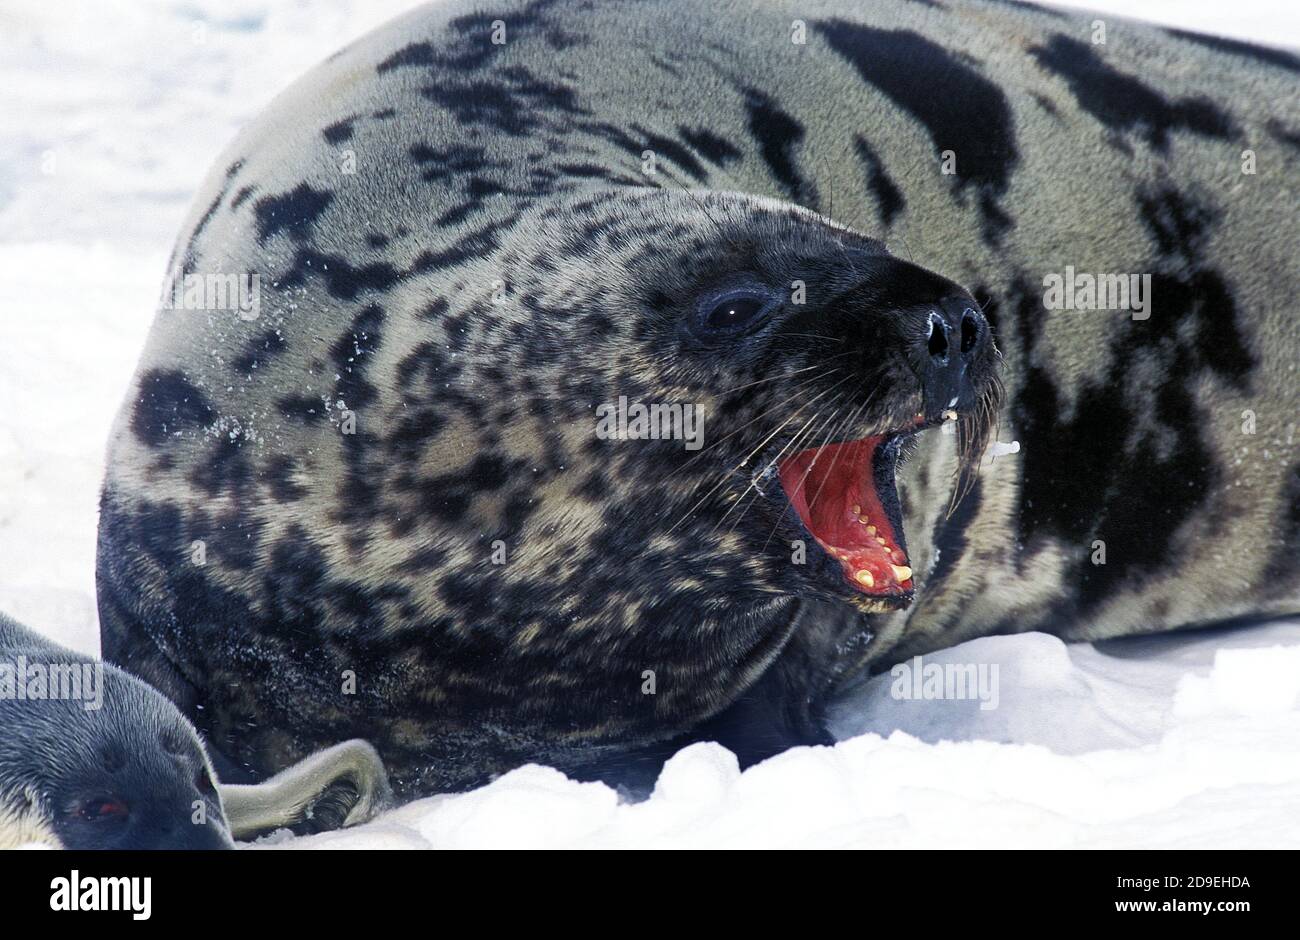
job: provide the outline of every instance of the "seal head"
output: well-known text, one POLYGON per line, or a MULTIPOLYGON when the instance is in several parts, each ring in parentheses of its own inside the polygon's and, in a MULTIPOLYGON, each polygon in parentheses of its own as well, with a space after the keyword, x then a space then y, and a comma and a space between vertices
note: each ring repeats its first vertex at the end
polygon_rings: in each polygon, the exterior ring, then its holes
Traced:
MULTIPOLYGON (((642 272, 627 306, 639 303, 656 315, 644 328, 658 352, 643 381, 684 401, 699 402, 712 423, 697 454, 661 450, 637 470, 639 494, 656 491, 655 501, 679 514, 675 518, 640 522, 668 533, 688 528, 696 538, 678 542, 678 551, 691 554, 702 530, 738 533, 739 571, 762 571, 749 585, 756 592, 847 602, 862 613, 896 610, 909 605, 915 589, 896 483, 897 470, 913 449, 916 435, 947 420, 957 421, 958 493, 970 482, 1002 399, 992 332, 977 302, 958 284, 888 253, 884 245, 797 207, 733 193, 692 194, 689 215, 707 221, 691 249, 660 269, 642 272), (790 543, 808 547, 807 563, 791 564, 790 543), (663 318, 671 328, 650 327, 663 318)), ((691 562, 703 571, 720 560, 701 556, 691 562)))
MULTIPOLYGON (((956 283, 891 255, 882 244, 787 202, 733 192, 591 185, 513 211, 492 252, 462 260, 455 274, 423 267, 374 297, 329 264, 264 278, 292 286, 263 292, 261 319, 161 317, 117 437, 101 514, 99 587, 106 653, 173 698, 233 764, 270 774, 346 738, 366 738, 380 751, 398 793, 459 789, 533 759, 574 770, 600 752, 678 736, 725 708, 753 684, 789 640, 800 601, 834 601, 852 615, 903 608, 915 590, 893 476, 911 438, 955 411, 969 467, 987 431, 997 390, 994 341, 974 299, 956 283), (603 432, 601 415, 622 403, 704 416, 701 435, 603 432), (355 695, 340 693, 346 673, 360 678, 355 695), (194 543, 205 545, 204 564, 191 563, 194 543)), ((252 236, 226 240, 266 263, 252 236)))
POLYGON ((24 684, 24 694, 0 697, 0 845, 33 841, 52 843, 67 849, 214 849, 233 847, 210 763, 194 729, 164 696, 120 670, 61 649, 0 616, 0 673, 24 684), (79 698, 62 695, 72 685, 56 678, 75 675, 79 698))

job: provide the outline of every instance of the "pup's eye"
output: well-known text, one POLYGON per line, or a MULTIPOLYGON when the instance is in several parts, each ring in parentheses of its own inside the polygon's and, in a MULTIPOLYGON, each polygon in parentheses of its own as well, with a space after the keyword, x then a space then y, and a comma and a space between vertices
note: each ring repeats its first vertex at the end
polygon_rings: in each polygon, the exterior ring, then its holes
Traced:
POLYGON ((200 769, 196 777, 195 785, 199 792, 207 796, 215 795, 216 789, 206 769, 200 769))
POLYGON ((84 801, 76 808, 76 815, 85 820, 96 821, 115 819, 125 819, 129 814, 129 809, 123 801, 113 797, 103 797, 84 801))
POLYGON ((705 323, 708 329, 721 332, 733 331, 752 324, 771 307, 769 298, 756 293, 738 293, 726 297, 714 304, 705 317, 705 323))

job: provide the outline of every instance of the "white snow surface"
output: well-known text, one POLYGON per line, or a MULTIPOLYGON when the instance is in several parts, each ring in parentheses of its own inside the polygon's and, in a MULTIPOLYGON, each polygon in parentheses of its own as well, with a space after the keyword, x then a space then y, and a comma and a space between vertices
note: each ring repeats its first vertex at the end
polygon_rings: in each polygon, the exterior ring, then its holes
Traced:
MULTIPOLYGON (((414 802, 358 829, 306 838, 278 834, 257 844, 298 848, 639 847, 1300 847, 1300 622, 1079 645, 1037 633, 979 639, 926 658, 929 665, 997 666, 997 708, 981 709, 979 700, 899 699, 890 674, 875 678, 836 709, 834 747, 798 748, 740 773, 733 755, 716 744, 695 744, 670 760, 650 800, 627 804, 605 785, 575 782, 549 767, 525 766, 476 791, 414 802)), ((98 651, 93 572, 97 498, 105 442, 153 313, 168 251, 197 185, 220 149, 279 89, 335 49, 411 6, 406 0, 61 0, 56 5, 25 0, 0 7, 0 506, 0 608, 76 649, 98 651)), ((1291 0, 1104 0, 1091 8, 1278 45, 1300 46, 1300 16, 1291 0)))

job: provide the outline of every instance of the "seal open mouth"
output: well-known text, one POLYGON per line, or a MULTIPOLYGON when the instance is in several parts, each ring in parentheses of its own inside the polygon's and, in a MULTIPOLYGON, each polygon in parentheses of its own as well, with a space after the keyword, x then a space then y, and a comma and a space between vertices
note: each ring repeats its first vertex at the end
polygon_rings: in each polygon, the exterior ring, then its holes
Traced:
POLYGON ((860 593, 873 597, 909 599, 914 586, 904 540, 895 476, 900 446, 906 432, 895 432, 804 450, 780 462, 777 470, 789 502, 824 551, 839 561, 846 578, 860 593))

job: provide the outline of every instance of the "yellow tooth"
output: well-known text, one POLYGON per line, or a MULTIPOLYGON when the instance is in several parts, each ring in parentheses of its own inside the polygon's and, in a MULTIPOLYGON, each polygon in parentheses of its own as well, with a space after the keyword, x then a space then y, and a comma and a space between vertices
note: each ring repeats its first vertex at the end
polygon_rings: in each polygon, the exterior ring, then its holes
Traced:
POLYGON ((866 530, 868 535, 874 536, 877 532, 877 528, 873 525, 868 525, 866 530))
POLYGON ((907 566, 891 565, 893 571, 896 578, 900 583, 910 579, 913 573, 911 568, 907 566))
POLYGON ((859 515, 861 512, 861 505, 855 505, 851 508, 854 515, 859 515))
POLYGON ((867 587, 872 587, 874 584, 874 579, 871 573, 864 569, 856 572, 855 577, 857 581, 867 587))
POLYGON ((885 538, 877 535, 876 540, 880 545, 886 545, 887 543, 885 538))

